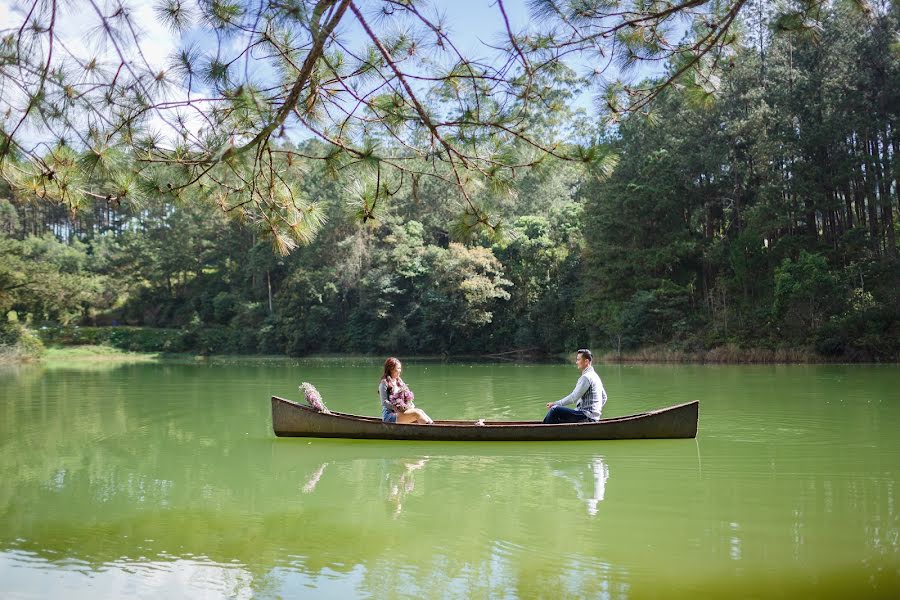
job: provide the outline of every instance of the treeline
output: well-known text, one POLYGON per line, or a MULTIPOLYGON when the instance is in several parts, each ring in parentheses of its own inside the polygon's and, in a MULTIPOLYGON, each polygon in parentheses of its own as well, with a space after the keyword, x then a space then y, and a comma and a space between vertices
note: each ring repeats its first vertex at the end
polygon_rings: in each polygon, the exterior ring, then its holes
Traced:
POLYGON ((625 348, 661 344, 700 349, 735 343, 743 347, 810 346, 822 355, 863 359, 897 357, 900 266, 896 257, 900 135, 900 49, 896 43, 897 11, 875 20, 851 11, 834 14, 812 40, 794 35, 765 36, 736 56, 714 102, 698 88, 660 98, 654 124, 634 118, 624 123, 615 142, 622 160, 610 181, 586 186, 585 306, 590 306, 595 331, 625 348))
MULTIPOLYGON (((329 219, 313 243, 281 258, 267 237, 200 202, 98 203, 73 215, 61 207, 0 191, 0 269, 0 311, 70 341, 82 341, 70 327, 124 325, 178 330, 169 336, 121 332, 116 339, 134 349, 300 355, 318 352, 431 354, 555 353, 586 345, 618 354, 649 348, 698 354, 713 348, 756 349, 804 349, 835 360, 896 360, 900 354, 900 263, 898 259, 900 63, 895 7, 884 14, 835 13, 811 36, 774 34, 762 23, 746 22, 746 43, 716 86, 677 85, 658 98, 650 115, 627 117, 599 143, 620 157, 610 176, 562 161, 548 161, 520 175, 511 188, 485 189, 475 200, 504 225, 491 235, 460 218, 458 192, 428 177, 402 183, 380 200, 374 220, 347 207, 355 191, 318 164, 302 164, 290 175, 308 198, 319 200, 329 219)), ((21 327, 5 323, 2 343, 11 344, 21 327)))

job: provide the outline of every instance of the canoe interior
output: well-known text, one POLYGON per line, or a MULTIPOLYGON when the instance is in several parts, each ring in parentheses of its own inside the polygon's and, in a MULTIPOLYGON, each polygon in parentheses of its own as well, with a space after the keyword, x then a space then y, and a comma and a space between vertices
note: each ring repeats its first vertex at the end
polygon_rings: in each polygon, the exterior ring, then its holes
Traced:
POLYGON ((336 412, 329 414, 319 413, 305 405, 273 395, 272 400, 273 431, 278 437, 332 437, 343 438, 458 441, 533 441, 693 438, 697 435, 699 416, 699 400, 646 412, 585 423, 546 425, 538 421, 486 421, 480 427, 471 420, 437 420, 431 425, 384 423, 381 418, 336 412))

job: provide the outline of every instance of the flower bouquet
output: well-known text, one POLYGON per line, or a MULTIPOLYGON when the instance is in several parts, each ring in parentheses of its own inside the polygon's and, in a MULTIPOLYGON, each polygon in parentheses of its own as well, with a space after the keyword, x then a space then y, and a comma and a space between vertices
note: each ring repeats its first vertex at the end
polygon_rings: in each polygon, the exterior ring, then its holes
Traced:
POLYGON ((414 407, 413 401, 414 397, 413 393, 404 383, 391 390, 388 398, 389 402, 397 412, 404 412, 414 407))
POLYGON ((307 382, 302 382, 299 388, 303 393, 308 404, 315 410, 323 413, 330 414, 330 412, 325 405, 317 389, 311 384, 307 382))

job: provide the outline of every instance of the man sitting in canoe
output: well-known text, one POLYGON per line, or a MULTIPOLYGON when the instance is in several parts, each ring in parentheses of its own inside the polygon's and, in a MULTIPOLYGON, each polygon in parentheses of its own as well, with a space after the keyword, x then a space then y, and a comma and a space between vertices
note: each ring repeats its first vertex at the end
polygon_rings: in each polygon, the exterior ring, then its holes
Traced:
POLYGON ((576 354, 575 365, 582 373, 572 393, 556 402, 552 402, 545 404, 549 410, 543 421, 544 424, 573 423, 599 420, 602 409, 608 399, 601 380, 592 366, 592 352, 587 349, 579 349, 576 354), (576 403, 576 409, 565 408, 565 405, 576 403))

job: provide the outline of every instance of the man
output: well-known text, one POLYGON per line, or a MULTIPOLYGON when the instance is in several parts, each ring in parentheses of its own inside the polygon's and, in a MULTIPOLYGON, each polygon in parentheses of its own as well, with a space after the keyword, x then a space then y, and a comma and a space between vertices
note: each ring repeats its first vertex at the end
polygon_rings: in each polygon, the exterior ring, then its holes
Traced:
POLYGON ((602 409, 608 399, 601 380, 592 367, 592 352, 587 349, 581 349, 576 352, 575 365, 582 373, 573 392, 558 401, 547 403, 546 408, 550 409, 543 421, 544 424, 572 423, 599 420, 602 409), (565 408, 565 405, 576 403, 576 409, 565 408))

